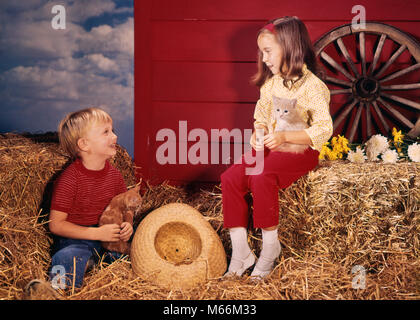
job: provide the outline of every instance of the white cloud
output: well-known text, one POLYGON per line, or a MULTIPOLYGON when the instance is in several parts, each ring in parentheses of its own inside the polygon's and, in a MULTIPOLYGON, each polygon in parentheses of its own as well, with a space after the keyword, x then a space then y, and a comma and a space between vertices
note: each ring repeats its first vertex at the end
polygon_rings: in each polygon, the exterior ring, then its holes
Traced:
POLYGON ((66 12, 66 21, 76 23, 81 23, 92 17, 96 17, 106 13, 114 13, 127 12, 131 11, 124 8, 116 9, 115 3, 111 0, 65 0, 59 1, 37 0, 23 0, 19 1, 7 0, 3 0, 0 3, 0 7, 1 11, 11 15, 16 19, 21 19, 27 21, 34 21, 47 19, 51 21, 55 14, 52 12, 52 8, 56 5, 63 5, 66 12))
MULTIPOLYGON (((132 16, 133 8, 117 8, 112 0, 75 0, 57 1, 39 0, 9 1, 0 0, 0 99, 1 103, 0 116, 0 133, 4 125, 10 130, 38 132, 55 130, 60 119, 68 112, 91 106, 98 106, 110 113, 116 124, 119 123, 126 135, 119 139, 132 145, 133 139, 132 135, 134 88, 134 22, 132 16), (53 4, 64 4, 66 12, 66 30, 54 30, 51 25, 52 14, 51 9, 53 4), (101 18, 94 23, 103 23, 89 30, 82 25, 90 18, 102 16, 105 12, 110 18, 109 22, 101 18), (114 21, 121 21, 121 13, 128 14, 128 18, 118 24, 114 21), (113 14, 119 14, 118 19, 112 20, 113 14), (14 122, 18 127, 9 126, 14 122)), ((132 152, 132 146, 127 145, 128 150, 132 152)))
POLYGON ((91 54, 87 56, 88 60, 97 67, 100 71, 109 72, 115 72, 119 70, 118 66, 115 61, 112 60, 107 58, 101 54, 91 54))
POLYGON ((8 92, 12 98, 13 102, 19 105, 27 105, 32 110, 42 109, 49 105, 51 110, 64 111, 79 106, 82 108, 92 106, 101 106, 111 114, 115 121, 120 121, 133 118, 133 109, 131 108, 133 100, 133 92, 132 87, 122 85, 106 77, 95 74, 67 71, 58 71, 50 68, 30 67, 24 67, 20 66, 3 73, 0 77, 0 82, 8 80, 8 92))
POLYGON ((7 55, 22 63, 0 74, 0 96, 7 97, 10 103, 19 103, 24 108, 48 107, 52 110, 64 110, 75 105, 82 107, 100 105, 112 111, 117 118, 133 117, 133 65, 134 41, 133 18, 129 18, 123 23, 113 26, 103 24, 88 31, 76 23, 107 12, 121 12, 121 9, 116 9, 113 0, 90 0, 64 1, 68 17, 66 30, 54 30, 51 26, 51 12, 52 2, 35 0, 28 3, 28 7, 16 3, 9 6, 0 3, 0 8, 5 10, 0 15, 2 19, 0 34, 0 46, 7 55), (32 11, 26 9, 32 7, 32 11))
POLYGON ((107 25, 103 25, 93 28, 90 32, 83 35, 79 40, 79 48, 85 52, 93 52, 124 53, 132 56, 134 51, 134 23, 133 18, 129 18, 126 22, 119 25, 113 28, 107 25))
POLYGON ((78 49, 77 44, 78 38, 85 33, 82 27, 68 22, 66 30, 53 30, 49 21, 39 21, 27 22, 19 20, 13 23, 7 24, 1 33, 0 46, 6 48, 8 55, 16 55, 19 57, 27 57, 31 60, 38 59, 47 59, 70 56, 78 49))

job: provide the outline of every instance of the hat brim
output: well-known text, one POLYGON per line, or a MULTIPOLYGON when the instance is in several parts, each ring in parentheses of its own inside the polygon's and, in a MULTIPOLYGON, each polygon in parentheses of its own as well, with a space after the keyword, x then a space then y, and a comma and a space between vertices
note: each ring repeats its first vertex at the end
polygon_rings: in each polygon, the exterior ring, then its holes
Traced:
POLYGON ((223 246, 218 235, 209 223, 204 218, 199 211, 188 205, 180 203, 171 203, 155 210, 147 215, 139 225, 133 239, 131 249, 131 261, 134 272, 139 276, 161 286, 172 288, 190 288, 209 279, 221 277, 227 268, 226 256, 223 246))

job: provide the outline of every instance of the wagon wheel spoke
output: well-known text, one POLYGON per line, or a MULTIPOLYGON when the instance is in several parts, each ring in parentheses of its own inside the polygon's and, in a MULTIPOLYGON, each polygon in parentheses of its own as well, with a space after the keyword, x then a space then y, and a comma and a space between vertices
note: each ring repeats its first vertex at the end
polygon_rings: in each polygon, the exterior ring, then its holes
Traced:
POLYGON ((353 83, 343 80, 328 76, 326 76, 325 79, 328 83, 329 82, 340 85, 347 87, 351 87, 353 83))
POLYGON ((384 134, 387 135, 387 134, 390 130, 390 129, 381 111, 380 110, 379 106, 378 106, 376 101, 373 101, 372 104, 373 105, 376 112, 385 130, 384 134))
POLYGON ((360 54, 361 58, 362 68, 362 74, 365 75, 366 75, 366 64, 365 47, 365 34, 364 32, 360 32, 359 37, 360 54))
POLYGON ((350 93, 348 94, 352 93, 352 89, 350 88, 348 89, 336 89, 330 90, 330 94, 332 95, 341 94, 350 93))
POLYGON ((398 119, 408 127, 410 128, 410 129, 414 127, 414 124, 412 123, 398 111, 397 110, 382 99, 378 97, 378 101, 387 109, 398 119))
POLYGON ((381 54, 383 47, 384 44, 386 39, 386 35, 384 34, 382 34, 379 41, 378 46, 375 52, 373 61, 369 68, 368 74, 372 74, 375 69, 377 63, 381 54))
POLYGON ((337 38, 337 43, 340 49, 341 53, 342 53, 349 64, 349 65, 356 77, 358 77, 360 76, 346 48, 341 38, 337 38))
MULTIPOLYGON (((398 96, 386 94, 387 93, 381 93, 381 96, 384 97, 388 98, 392 100, 403 104, 414 108, 420 110, 420 103, 415 102, 398 96)), ((379 98, 378 99, 379 101, 379 98)))
POLYGON ((349 142, 353 142, 356 131, 357 130, 361 115, 362 107, 363 107, 362 104, 360 104, 357 111, 353 125, 350 132, 349 138, 349 142))
MULTIPOLYGON (((368 104, 365 105, 366 109, 366 121, 367 131, 367 135, 369 138, 372 134, 372 123, 371 116, 370 105, 368 104)), ((361 104, 364 105, 364 103, 361 104)))
POLYGON ((385 86, 381 86, 382 90, 411 90, 420 89, 420 83, 415 83, 411 84, 393 85, 385 86))
POLYGON ((350 112, 354 106, 358 101, 355 99, 353 99, 352 103, 351 103, 348 105, 347 106, 335 120, 334 119, 333 125, 334 131, 346 117, 350 112))
POLYGON ((404 45, 402 45, 392 56, 386 63, 378 72, 378 73, 374 75, 376 76, 374 77, 379 78, 382 74, 391 64, 395 62, 395 61, 402 53, 407 47, 404 45))
POLYGON ((420 63, 418 63, 416 64, 411 66, 403 69, 388 76, 384 78, 379 81, 380 83, 388 81, 404 75, 408 73, 416 70, 420 68, 420 63))
POLYGON ((344 75, 349 79, 352 81, 355 81, 355 78, 352 76, 341 66, 331 57, 326 53, 325 52, 321 52, 321 57, 326 61, 333 67, 344 75))

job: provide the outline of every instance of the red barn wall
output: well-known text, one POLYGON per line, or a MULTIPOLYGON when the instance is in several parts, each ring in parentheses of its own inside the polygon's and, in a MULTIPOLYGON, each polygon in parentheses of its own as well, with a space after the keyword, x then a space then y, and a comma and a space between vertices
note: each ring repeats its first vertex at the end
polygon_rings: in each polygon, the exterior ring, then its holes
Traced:
MULTIPOLYGON (((351 22, 354 15, 351 11, 354 5, 363 5, 366 9, 366 20, 390 24, 420 39, 420 1, 373 0, 369 1, 338 1, 334 0, 312 1, 226 0, 135 0, 135 162, 144 178, 154 183, 166 180, 176 183, 219 181, 220 174, 227 168, 227 164, 177 164, 159 165, 156 160, 156 150, 164 142, 156 141, 156 133, 163 128, 171 128, 176 134, 176 141, 172 142, 176 148, 177 158, 180 144, 185 145, 185 140, 179 133, 179 120, 187 121, 188 132, 195 128, 202 128, 210 135, 210 129, 252 128, 253 112, 259 93, 257 88, 249 84, 249 80, 256 70, 256 33, 267 20, 286 15, 296 15, 305 22, 313 41, 338 26, 351 22)), ((208 141, 209 160, 212 142, 208 141)), ((187 142, 189 147, 196 142, 187 142)))

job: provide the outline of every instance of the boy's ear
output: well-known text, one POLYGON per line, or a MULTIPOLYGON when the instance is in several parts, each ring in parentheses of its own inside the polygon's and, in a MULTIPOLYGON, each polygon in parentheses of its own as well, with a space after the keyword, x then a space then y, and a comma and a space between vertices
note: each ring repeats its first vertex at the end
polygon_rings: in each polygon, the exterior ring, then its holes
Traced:
POLYGON ((77 145, 80 150, 83 151, 87 151, 88 144, 85 138, 79 138, 77 141, 77 145))

